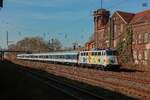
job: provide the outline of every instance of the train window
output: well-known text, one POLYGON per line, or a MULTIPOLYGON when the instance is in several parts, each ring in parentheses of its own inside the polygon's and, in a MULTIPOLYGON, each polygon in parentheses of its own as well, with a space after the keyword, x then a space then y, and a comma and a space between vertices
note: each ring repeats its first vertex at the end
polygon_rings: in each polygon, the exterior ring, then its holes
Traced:
POLYGON ((107 55, 117 55, 117 51, 106 51, 107 55))
POLYGON ((93 52, 94 57, 95 56, 95 52, 93 52))
POLYGON ((72 59, 71 56, 72 55, 69 55, 69 59, 72 59))
POLYGON ((83 53, 83 56, 85 56, 85 53, 83 53))
POLYGON ((111 51, 106 51, 107 53, 107 55, 113 55, 113 52, 111 51))
POLYGON ((54 59, 57 59, 57 56, 55 55, 53 55, 54 59))
POLYGON ((92 53, 92 56, 95 55, 93 51, 92 53))
POLYGON ((102 52, 102 56, 106 55, 104 54, 106 53, 102 52))
POLYGON ((88 52, 86 52, 86 56, 88 56, 88 52))
POLYGON ((62 55, 62 59, 64 59, 64 56, 66 55, 62 55))
POLYGON ((74 59, 74 55, 71 55, 71 59, 74 59))
POLYGON ((97 52, 92 52, 92 56, 93 54, 95 57, 96 53, 97 52))
POLYGON ((68 55, 66 55, 65 58, 68 59, 68 55))
POLYGON ((73 55, 70 55, 70 59, 73 59, 73 55))
POLYGON ((74 59, 77 59, 77 55, 74 55, 74 59))
POLYGON ((84 56, 84 53, 81 53, 81 56, 84 56))
POLYGON ((69 55, 69 59, 71 59, 71 55, 69 55))
POLYGON ((51 55, 49 55, 48 58, 51 58, 51 55))
POLYGON ((48 55, 46 55, 46 58, 48 58, 48 55))
POLYGON ((75 59, 75 55, 73 55, 72 59, 75 59))
POLYGON ((105 56, 106 54, 106 52, 102 52, 104 53, 105 56))
POLYGON ((61 55, 57 55, 57 58, 60 59, 61 59, 61 55))
POLYGON ((98 55, 101 56, 101 52, 98 52, 98 55))
POLYGON ((59 56, 55 55, 55 59, 58 59, 58 57, 59 56))
POLYGON ((57 58, 60 59, 60 55, 57 55, 57 58))
POLYGON ((66 59, 66 55, 64 55, 64 59, 66 59))
POLYGON ((60 55, 59 54, 58 59, 61 59, 63 57, 60 55))
POLYGON ((97 56, 98 52, 95 52, 94 55, 97 56))

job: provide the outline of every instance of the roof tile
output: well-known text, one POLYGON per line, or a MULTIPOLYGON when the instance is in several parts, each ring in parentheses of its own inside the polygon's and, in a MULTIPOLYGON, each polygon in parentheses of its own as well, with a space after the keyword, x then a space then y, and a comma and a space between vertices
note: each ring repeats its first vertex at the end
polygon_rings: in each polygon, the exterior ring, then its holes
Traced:
POLYGON ((133 13, 123 12, 121 11, 117 11, 118 14, 128 23, 131 21, 135 14, 133 13))
POLYGON ((133 18, 130 23, 133 24, 137 24, 141 23, 150 22, 150 10, 145 10, 145 11, 137 13, 133 18))

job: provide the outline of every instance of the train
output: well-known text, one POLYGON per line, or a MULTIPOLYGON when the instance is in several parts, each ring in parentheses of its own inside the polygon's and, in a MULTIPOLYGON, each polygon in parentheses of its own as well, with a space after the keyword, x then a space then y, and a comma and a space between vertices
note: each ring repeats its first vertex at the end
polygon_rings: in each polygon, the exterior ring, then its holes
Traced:
POLYGON ((72 65, 85 66, 83 67, 88 66, 86 67, 90 68, 88 67, 93 68, 104 70, 110 70, 119 69, 120 65, 118 64, 117 55, 117 51, 112 49, 105 49, 101 50, 85 51, 73 51, 57 52, 41 53, 22 54, 18 54, 17 57, 17 59, 22 60, 27 60, 38 61, 47 62, 58 63, 72 65))

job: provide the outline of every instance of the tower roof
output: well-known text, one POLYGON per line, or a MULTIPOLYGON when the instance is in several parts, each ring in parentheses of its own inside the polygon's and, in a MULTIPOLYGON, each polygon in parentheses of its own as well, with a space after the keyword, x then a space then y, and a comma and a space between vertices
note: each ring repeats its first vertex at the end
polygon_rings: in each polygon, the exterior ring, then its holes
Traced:
POLYGON ((100 14, 104 15, 104 14, 109 16, 109 11, 105 9, 96 9, 98 10, 94 11, 94 16, 97 15, 102 15, 100 14))

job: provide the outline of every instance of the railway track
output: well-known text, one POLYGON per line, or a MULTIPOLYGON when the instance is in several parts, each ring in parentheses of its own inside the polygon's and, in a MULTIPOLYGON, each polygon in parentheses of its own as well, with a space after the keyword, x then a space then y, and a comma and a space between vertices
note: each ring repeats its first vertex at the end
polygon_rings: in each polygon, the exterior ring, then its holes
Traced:
POLYGON ((52 87, 68 95, 73 97, 74 98, 78 100, 107 100, 99 95, 97 95, 89 91, 87 91, 83 89, 70 84, 65 83, 61 81, 54 77, 49 77, 42 75, 37 72, 28 70, 24 68, 25 69, 21 69, 20 71, 25 73, 31 77, 32 77, 42 82, 48 86, 48 87, 52 87))
MULTIPOLYGON (((79 75, 77 72, 77 74, 64 71, 65 70, 57 71, 62 74, 60 75, 62 76, 70 78, 81 81, 95 85, 104 87, 108 89, 110 89, 114 91, 115 90, 116 92, 120 92, 126 94, 130 95, 128 96, 133 96, 137 98, 148 100, 150 99, 149 93, 150 95, 150 90, 142 88, 139 88, 132 85, 133 86, 131 86, 127 84, 120 83, 118 80, 118 82, 114 82, 99 78, 95 78, 94 76, 89 76, 86 74, 79 75)), ((51 72, 57 74, 59 73, 51 72)), ((121 79, 120 81, 122 81, 121 79)))
MULTIPOLYGON (((66 77, 71 79, 80 81, 94 85, 107 88, 108 89, 112 90, 116 92, 120 92, 127 95, 136 97, 137 98, 146 100, 150 100, 150 85, 149 87, 150 82, 149 78, 143 79, 142 78, 142 77, 133 76, 134 74, 119 73, 113 72, 108 72, 98 71, 86 69, 82 70, 82 68, 70 68, 62 65, 62 67, 59 66, 61 65, 53 65, 53 67, 44 67, 44 70, 50 73, 57 75, 66 77)), ((139 72, 138 74, 140 75, 139 72)), ((137 75, 136 73, 135 75, 137 75)))
MULTIPOLYGON (((137 73, 133 74, 127 73, 129 74, 126 73, 112 72, 99 71, 86 69, 83 70, 78 68, 74 70, 76 71, 74 72, 79 72, 85 74, 83 73, 87 73, 93 76, 93 77, 108 78, 106 77, 113 78, 117 78, 117 79, 130 81, 138 83, 145 85, 148 84, 149 86, 150 82, 150 79, 148 75, 147 74, 145 75, 140 74, 136 72, 137 73), (146 76, 148 77, 145 77, 146 76)), ((64 67, 63 70, 69 70, 69 68, 64 67)))
MULTIPOLYGON (((108 77, 115 78, 123 80, 126 80, 142 84, 150 84, 150 74, 145 73, 141 74, 137 72, 133 73, 135 74, 127 73, 123 73, 115 72, 111 72, 99 71, 86 69, 82 70, 78 70, 79 69, 75 70, 81 72, 82 71, 82 73, 87 73, 87 71, 89 75, 90 74, 94 77, 103 77, 101 78, 105 77, 104 78, 108 77)), ((67 71, 67 68, 66 69, 67 71)))

